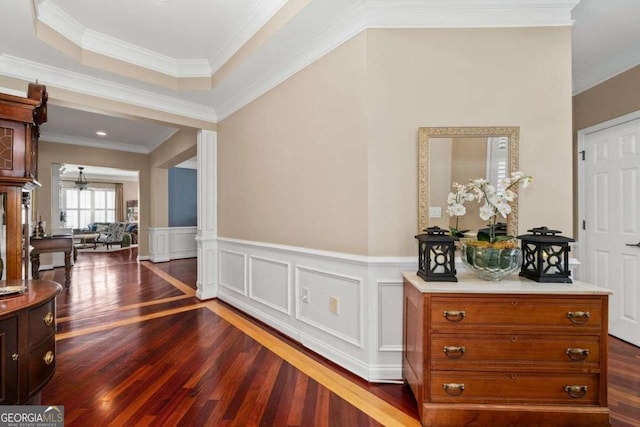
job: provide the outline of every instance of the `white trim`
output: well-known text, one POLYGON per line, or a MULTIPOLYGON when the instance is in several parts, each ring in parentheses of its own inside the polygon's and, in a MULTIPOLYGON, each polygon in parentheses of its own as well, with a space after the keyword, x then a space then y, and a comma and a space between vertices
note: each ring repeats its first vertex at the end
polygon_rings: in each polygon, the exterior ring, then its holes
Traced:
POLYGON ((249 292, 248 297, 252 300, 279 311, 288 316, 292 315, 292 307, 291 294, 292 290, 291 271, 291 265, 290 263, 254 255, 249 255, 249 276, 248 274, 249 292), (271 302, 255 296, 253 293, 253 260, 261 261, 277 265, 286 267, 287 272, 286 287, 287 295, 286 304, 286 308, 281 307, 271 302))
POLYGON ((213 73, 217 72, 239 49, 243 46, 286 4, 287 0, 272 0, 267 2, 261 2, 262 8, 256 6, 244 24, 238 27, 235 32, 228 37, 210 61, 213 73))
POLYGON ((590 67, 583 74, 573 77, 573 96, 577 95, 602 83, 640 64, 640 44, 625 50, 602 63, 594 67, 590 67))
POLYGON ((301 286, 299 275, 301 271, 305 271, 311 273, 320 275, 356 285, 359 293, 358 320, 358 339, 344 334, 334 329, 330 328, 302 315, 302 310, 300 305, 296 305, 296 310, 295 315, 297 319, 329 335, 333 336, 357 347, 364 348, 363 342, 364 334, 364 311, 361 305, 364 297, 363 292, 362 279, 339 274, 324 270, 309 267, 298 264, 295 268, 295 289, 299 290, 301 286))
MULTIPOLYGON (((0 55, 0 74, 31 81, 37 80, 52 86, 205 121, 216 122, 229 116, 367 28, 470 28, 568 26, 572 25, 570 13, 579 0, 513 0, 506 4, 501 0, 354 0, 328 26, 307 37, 307 41, 284 60, 264 69, 248 71, 258 75, 250 82, 229 83, 225 90, 230 96, 222 96, 218 109, 161 95, 55 68, 7 55, 0 55)), ((178 78, 210 76, 218 69, 266 22, 285 3, 281 0, 262 9, 226 41, 209 66, 205 66, 206 59, 177 60, 103 35, 85 28, 59 9, 49 0, 37 0, 36 5, 36 18, 74 42, 86 48, 178 78)), ((305 14, 304 8, 299 15, 305 14)))
POLYGON ((367 28, 469 28, 514 27, 567 26, 572 25, 571 10, 578 4, 580 0, 550 0, 544 1, 522 0, 512 0, 507 3, 503 0, 486 0, 482 1, 454 0, 366 0, 367 28))
POLYGON ((380 267, 385 266, 392 267, 397 266, 401 266, 417 262, 414 257, 372 257, 312 249, 308 248, 285 245, 237 239, 232 238, 218 237, 218 241, 241 245, 251 246, 259 248, 264 248, 281 252, 300 254, 313 257, 328 259, 367 266, 376 266, 380 267))
POLYGON ((97 148, 144 154, 149 154, 151 151, 145 146, 134 144, 128 144, 105 140, 103 139, 100 140, 94 139, 48 132, 43 132, 41 135, 40 140, 53 143, 59 143, 97 148))
MULTIPOLYGON (((381 315, 378 315, 378 322, 377 347, 379 352, 402 352, 403 348, 401 344, 399 345, 383 345, 382 327, 382 323, 384 320, 381 315)), ((377 292, 378 300, 378 313, 380 314, 380 307, 383 302, 381 291, 383 287, 403 287, 403 280, 377 280, 378 294, 377 292)))
MULTIPOLYGON (((585 202, 585 163, 579 158, 577 163, 578 195, 578 238, 574 245, 577 249, 579 256, 584 257, 586 232, 582 227, 582 222, 585 218, 586 211, 585 202)), ((586 149, 585 142, 587 135, 609 128, 616 126, 635 120, 640 119, 640 110, 605 121, 577 131, 577 148, 578 154, 586 149)), ((580 280, 585 280, 584 271, 580 270, 577 278, 580 280)))
POLYGON ((174 77, 183 78, 189 78, 210 77, 213 72, 208 60, 203 58, 195 59, 176 59, 104 34, 85 27, 48 0, 36 2, 36 19, 64 37, 82 49, 96 53, 174 77))
POLYGON ((233 294, 224 293, 224 288, 218 296, 219 299, 235 307, 270 326, 289 337, 297 341, 300 341, 300 334, 297 329, 286 323, 281 321, 264 311, 259 310, 249 304, 238 298, 233 294))
POLYGON ((220 267, 218 271, 219 276, 218 278, 218 282, 220 286, 230 290, 239 294, 243 296, 248 296, 247 275, 246 273, 247 269, 247 255, 241 252, 231 251, 232 250, 218 249, 218 264, 220 267), (242 272, 242 291, 232 285, 224 282, 222 277, 224 264, 222 261, 222 257, 223 253, 242 257, 242 265, 243 263, 242 272))
POLYGON ((328 344, 318 337, 302 332, 300 334, 300 342, 308 348, 325 357, 342 367, 366 379, 370 379, 370 370, 368 364, 357 358, 328 344))
MULTIPOLYGON (((217 238, 219 249, 246 254, 249 259, 266 259, 284 265, 290 265, 292 285, 289 294, 292 304, 291 313, 274 310, 259 301, 224 287, 219 287, 218 297, 225 301, 299 341, 304 345, 369 381, 394 381, 402 378, 402 347, 396 344, 402 342, 402 327, 402 303, 401 299, 381 300, 380 293, 381 286, 401 286, 403 272, 417 271, 417 257, 371 257, 283 245, 226 238, 217 238), (325 278, 328 285, 340 292, 340 315, 349 314, 349 322, 359 321, 359 325, 343 330, 335 320, 324 297, 328 292, 318 294, 318 290, 324 290, 325 278), (310 306, 306 307, 300 297, 300 274, 303 270, 324 276, 320 282, 309 282, 311 294, 310 306), (386 321, 392 320, 395 324, 385 332, 384 340, 389 345, 383 345, 379 330, 383 311, 386 321), (346 289, 351 283, 359 287, 346 289)), ((211 263, 211 259, 204 257, 198 262, 211 263)), ((278 284, 279 292, 287 285, 283 282, 278 284)), ((219 260, 221 269, 226 268, 224 260, 219 260)), ((343 316, 340 321, 348 321, 343 316)))
POLYGON ((271 69, 261 70, 259 77, 254 79, 251 84, 236 89, 233 96, 217 108, 218 119, 222 120, 275 87, 315 61, 349 40, 367 28, 473 28, 518 27, 572 26, 571 10, 580 0, 515 0, 506 9, 503 0, 488 0, 472 2, 465 0, 359 0, 334 19, 330 25, 311 37, 307 43, 289 56, 288 60, 280 62, 271 69))
POLYGON ((5 54, 0 54, 0 74, 10 77, 32 81, 39 81, 39 83, 62 89, 145 108, 151 109, 194 119, 215 123, 217 119, 215 110, 210 107, 176 98, 167 96, 152 92, 70 71, 5 54))
POLYGON ((197 256, 196 227, 149 227, 149 258, 153 263, 166 262, 174 259, 191 258, 197 256), (180 235, 193 236, 193 241, 187 246, 179 245, 175 237, 180 235))

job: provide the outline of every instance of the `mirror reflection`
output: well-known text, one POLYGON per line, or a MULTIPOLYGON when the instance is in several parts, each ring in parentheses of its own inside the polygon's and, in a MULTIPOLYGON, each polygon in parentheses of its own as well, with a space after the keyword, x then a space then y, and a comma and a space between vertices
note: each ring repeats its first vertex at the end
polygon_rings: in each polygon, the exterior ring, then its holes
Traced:
MULTIPOLYGON (((519 127, 490 127, 456 128, 420 128, 419 153, 419 231, 431 226, 438 226, 445 229, 452 227, 466 231, 465 236, 473 237, 478 230, 486 227, 487 223, 479 217, 479 203, 466 203, 467 213, 461 217, 450 217, 447 211, 447 198, 454 182, 465 184, 469 179, 484 178, 495 184, 501 178, 506 177, 512 172, 518 170, 518 159, 519 127)), ((513 235, 517 234, 517 198, 512 213, 503 221, 507 233, 513 235)))

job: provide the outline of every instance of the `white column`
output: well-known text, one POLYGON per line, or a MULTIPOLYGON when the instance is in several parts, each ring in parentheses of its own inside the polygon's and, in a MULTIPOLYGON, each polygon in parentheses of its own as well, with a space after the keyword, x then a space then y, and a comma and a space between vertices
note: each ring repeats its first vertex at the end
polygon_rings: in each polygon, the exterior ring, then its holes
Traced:
POLYGON ((217 133, 209 130, 200 130, 197 137, 197 147, 198 223, 196 240, 198 257, 197 298, 204 300, 217 297, 218 285, 218 258, 217 225, 217 133))

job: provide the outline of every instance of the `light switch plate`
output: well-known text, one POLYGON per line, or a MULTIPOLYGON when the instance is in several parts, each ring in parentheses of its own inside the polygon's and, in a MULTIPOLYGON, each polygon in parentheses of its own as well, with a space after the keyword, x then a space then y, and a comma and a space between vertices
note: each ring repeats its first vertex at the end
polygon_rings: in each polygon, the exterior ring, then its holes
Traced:
POLYGON ((442 216, 442 208, 440 207, 429 207, 429 217, 432 218, 441 218, 442 216))

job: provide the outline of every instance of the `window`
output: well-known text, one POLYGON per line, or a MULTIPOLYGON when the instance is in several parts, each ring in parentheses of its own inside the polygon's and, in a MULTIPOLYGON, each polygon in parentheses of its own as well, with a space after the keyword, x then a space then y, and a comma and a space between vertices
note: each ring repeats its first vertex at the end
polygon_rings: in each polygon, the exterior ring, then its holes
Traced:
POLYGON ((92 189, 88 189, 81 191, 73 187, 62 189, 62 196, 61 205, 66 215, 66 227, 75 228, 84 228, 89 224, 95 222, 115 222, 115 190, 98 188, 92 189))

